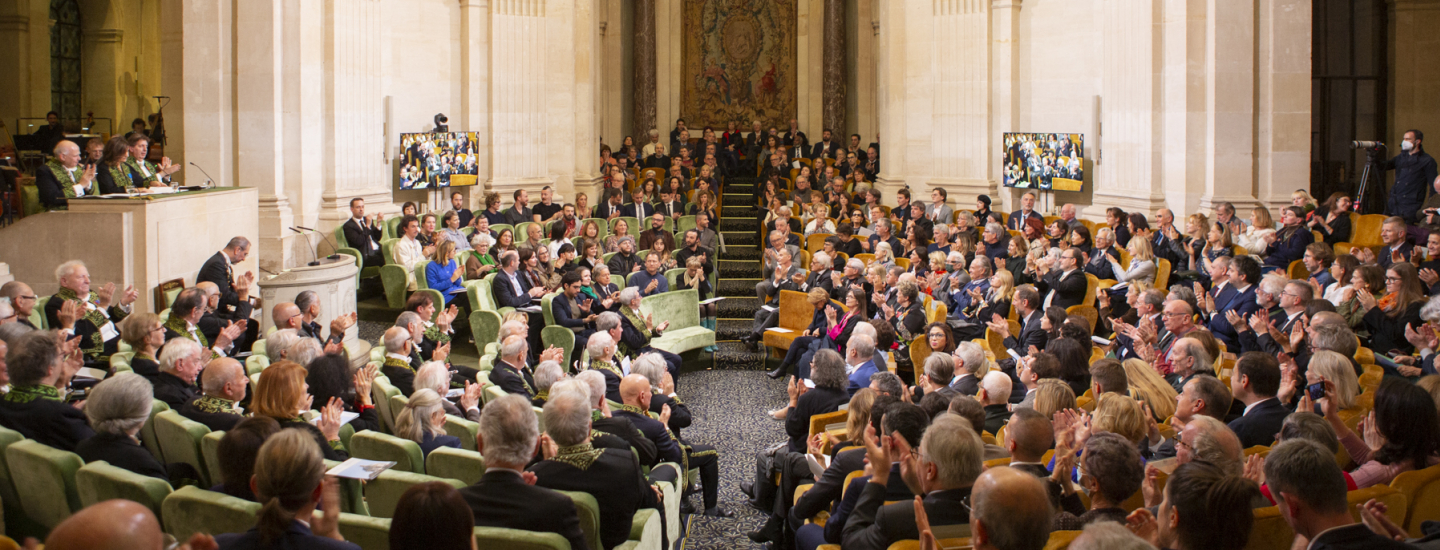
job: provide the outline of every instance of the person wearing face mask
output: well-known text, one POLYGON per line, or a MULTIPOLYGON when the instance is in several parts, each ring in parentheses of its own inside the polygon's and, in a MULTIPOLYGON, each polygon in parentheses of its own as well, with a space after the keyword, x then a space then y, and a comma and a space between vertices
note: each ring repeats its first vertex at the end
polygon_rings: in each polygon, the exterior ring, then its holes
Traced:
POLYGON ((1396 170, 1395 182, 1385 208, 1385 214, 1389 216, 1399 216, 1411 223, 1415 222, 1427 192, 1427 186, 1437 178, 1437 165, 1435 160, 1423 150, 1423 133, 1416 128, 1405 132, 1401 146, 1401 153, 1384 163, 1384 170, 1396 170))

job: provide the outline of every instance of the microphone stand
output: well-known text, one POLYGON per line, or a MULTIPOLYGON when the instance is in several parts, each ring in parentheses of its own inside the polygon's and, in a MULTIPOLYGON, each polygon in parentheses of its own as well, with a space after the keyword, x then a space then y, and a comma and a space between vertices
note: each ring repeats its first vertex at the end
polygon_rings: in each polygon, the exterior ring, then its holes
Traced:
MULTIPOLYGON (((318 230, 301 226, 295 226, 296 228, 313 232, 322 236, 322 244, 328 242, 332 245, 332 251, 338 251, 338 242, 330 242, 333 237, 333 235, 320 232, 318 230)), ((339 258, 338 253, 334 253, 330 254, 326 259, 334 260, 339 258)))
POLYGON ((312 261, 306 264, 308 266, 318 266, 319 264, 318 259, 314 250, 308 239, 308 235, 296 227, 293 226, 288 229, 306 238, 307 245, 306 249, 311 251, 312 261))
POLYGON ((206 185, 202 186, 205 188, 212 188, 214 183, 213 180, 206 171, 197 164, 193 162, 189 162, 190 165, 195 167, 201 171, 207 178, 206 185))

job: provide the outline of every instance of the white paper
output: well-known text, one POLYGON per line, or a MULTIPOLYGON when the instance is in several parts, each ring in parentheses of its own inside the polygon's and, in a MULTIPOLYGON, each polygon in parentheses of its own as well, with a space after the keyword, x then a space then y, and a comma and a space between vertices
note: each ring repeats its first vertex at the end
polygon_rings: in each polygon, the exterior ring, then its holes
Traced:
POLYGON ((704 305, 717 302, 725 299, 725 297, 717 297, 709 299, 699 302, 700 305, 704 305))
POLYGON ((620 365, 623 373, 628 376, 631 371, 631 360, 628 356, 621 359, 620 365))
MULTIPOLYGON (((340 417, 340 422, 342 425, 350 422, 359 417, 358 413, 346 411, 342 411, 340 417)), ((314 413, 308 420, 312 425, 317 425, 321 418, 321 415, 316 411, 310 411, 306 414, 314 413)))
POLYGON ((539 306, 529 306, 527 307, 517 308, 518 311, 529 313, 539 313, 541 310, 539 306))
POLYGON ((464 394, 464 390, 459 388, 452 388, 447 392, 446 397, 448 399, 452 399, 460 397, 464 394))
POLYGON ((74 375, 75 378, 88 378, 98 380, 102 380, 106 378, 109 372, 103 370, 86 367, 82 367, 74 375))
POLYGON ((767 305, 763 305, 760 307, 764 310, 768 312, 772 312, 777 310, 776 306, 767 305))
POLYGON ((1111 341, 1101 337, 1097 336, 1092 336, 1092 342, 1099 344, 1103 346, 1107 346, 1111 344, 1111 341))
POLYGON ((805 387, 809 389, 813 389, 816 387, 815 383, 812 379, 808 379, 808 378, 803 380, 805 387))
POLYGON ((773 327, 765 330, 769 332, 784 333, 791 333, 795 332, 794 330, 780 327, 773 327))
POLYGON ((358 458, 351 458, 327 471, 326 475, 352 479, 373 480, 382 472, 395 466, 395 462, 372 461, 358 458))
POLYGON ((107 322, 108 323, 98 328, 102 336, 102 340, 107 342, 120 335, 113 322, 107 322))
POLYGON ((830 461, 829 457, 825 455, 820 455, 808 454, 806 456, 807 463, 814 477, 819 478, 823 475, 824 471, 828 468, 830 461))

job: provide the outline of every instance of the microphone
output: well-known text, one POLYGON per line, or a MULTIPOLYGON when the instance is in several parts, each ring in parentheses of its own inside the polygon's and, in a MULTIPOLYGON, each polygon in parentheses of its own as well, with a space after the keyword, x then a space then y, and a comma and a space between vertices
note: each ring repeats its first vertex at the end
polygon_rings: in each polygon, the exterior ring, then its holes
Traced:
MULTIPOLYGON (((312 257, 312 261, 306 264, 308 266, 319 266, 318 258, 316 258, 316 252, 312 247, 307 237, 306 239, 307 245, 306 249, 311 251, 312 257)), ((297 226, 291 226, 287 228, 299 235, 305 235, 305 232, 300 230, 304 228, 297 228, 297 226)))
POLYGON ((208 172, 204 171, 199 165, 193 162, 189 162, 190 165, 195 167, 201 171, 207 178, 206 187, 213 187, 213 179, 209 176, 208 172))
MULTIPOLYGON (((302 226, 295 226, 295 228, 312 232, 322 235, 322 244, 333 238, 333 235, 325 234, 315 229, 302 226)), ((332 254, 327 257, 327 259, 334 260, 339 258, 339 254, 332 254)), ((332 243, 332 250, 338 250, 338 242, 332 243)))

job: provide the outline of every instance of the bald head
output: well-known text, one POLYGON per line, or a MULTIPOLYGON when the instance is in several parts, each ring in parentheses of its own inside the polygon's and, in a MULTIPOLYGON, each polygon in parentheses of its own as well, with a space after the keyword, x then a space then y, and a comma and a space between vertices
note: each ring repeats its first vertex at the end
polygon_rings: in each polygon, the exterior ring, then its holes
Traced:
POLYGON ((272 321, 278 329, 283 329, 298 328, 301 321, 301 311, 294 303, 288 302, 283 302, 275 305, 272 309, 272 321))
POLYGON ((639 400, 644 396, 650 394, 651 385, 648 379, 641 375, 637 374, 631 374, 623 378, 620 385, 620 395, 624 404, 631 405, 636 405, 639 400))
POLYGON ((158 550, 164 548, 164 539, 158 520, 148 508, 132 501, 117 499, 106 501, 84 508, 56 526, 44 543, 49 550, 158 550))
POLYGON ((1021 550, 1041 550, 1048 541, 1053 513, 1047 489, 1038 478, 1028 473, 1008 467, 991 468, 981 474, 973 486, 970 519, 974 548, 997 548, 1021 550))
POLYGON ((240 400, 232 395, 234 387, 239 386, 239 398, 244 398, 244 385, 245 371, 240 362, 232 358, 219 358, 210 361, 205 367, 201 378, 202 388, 206 395, 235 400, 240 400))
POLYGON ((1344 326, 1348 328, 1348 324, 1344 317, 1337 312, 1323 311, 1314 314, 1311 319, 1311 326, 1325 325, 1344 326))
POLYGON ((1007 403, 1012 389, 1012 382, 1007 374, 994 369, 985 375, 980 382, 984 392, 982 404, 987 405, 1007 403))
POLYGON ((220 291, 218 287, 215 283, 208 281, 202 281, 195 284, 194 287, 199 289, 207 295, 207 296, 216 294, 220 291))

